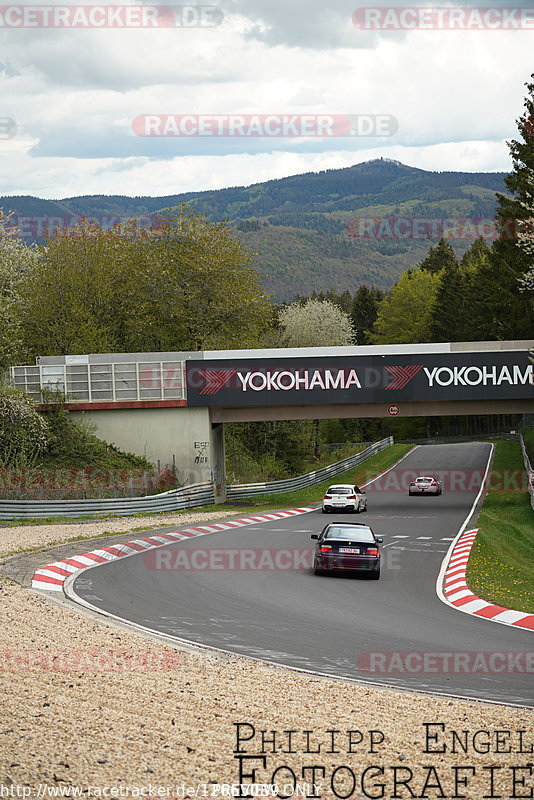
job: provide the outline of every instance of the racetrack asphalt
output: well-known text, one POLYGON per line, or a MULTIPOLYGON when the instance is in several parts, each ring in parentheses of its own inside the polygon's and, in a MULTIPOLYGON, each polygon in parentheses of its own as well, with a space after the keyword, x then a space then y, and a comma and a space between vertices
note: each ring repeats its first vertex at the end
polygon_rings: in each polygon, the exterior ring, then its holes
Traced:
POLYGON ((519 671, 526 662, 510 654, 510 668, 484 672, 490 653, 506 654, 498 665, 507 664, 508 654, 527 653, 532 649, 532 633, 464 614, 442 603, 436 592, 436 579, 451 542, 469 516, 479 491, 473 475, 483 475, 491 451, 488 443, 419 446, 382 479, 367 487, 368 513, 360 515, 323 515, 318 511, 186 540, 89 569, 72 578, 71 591, 80 601, 100 611, 166 635, 266 661, 335 676, 409 689, 534 707, 533 673, 519 671), (382 539, 382 578, 375 582, 364 576, 315 576, 311 568, 312 534, 320 531, 325 523, 334 520, 367 522, 382 539), (443 471, 468 475, 464 489, 443 492, 440 497, 408 497, 406 475, 443 471), (414 654, 409 664, 425 667, 415 671, 399 670, 399 660, 392 659, 391 653, 414 654), (285 553, 278 568, 254 568, 278 559, 281 552, 285 553), (239 549, 251 551, 250 559, 240 565, 239 549), (480 653, 476 670, 465 666, 480 653), (458 653, 461 659, 437 655, 458 653), (211 558, 213 569, 204 568, 211 558), (283 568, 289 562, 299 568, 283 568))

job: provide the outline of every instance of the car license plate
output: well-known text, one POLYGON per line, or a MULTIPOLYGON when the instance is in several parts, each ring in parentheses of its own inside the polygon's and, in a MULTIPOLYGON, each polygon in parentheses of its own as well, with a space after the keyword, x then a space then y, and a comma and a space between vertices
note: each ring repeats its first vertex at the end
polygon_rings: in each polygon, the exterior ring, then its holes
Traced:
POLYGON ((333 504, 335 506, 343 506, 344 504, 344 502, 342 501, 334 501, 333 504))
POLYGON ((340 553, 355 554, 359 554, 360 552, 359 548, 354 548, 340 547, 339 550, 340 553))

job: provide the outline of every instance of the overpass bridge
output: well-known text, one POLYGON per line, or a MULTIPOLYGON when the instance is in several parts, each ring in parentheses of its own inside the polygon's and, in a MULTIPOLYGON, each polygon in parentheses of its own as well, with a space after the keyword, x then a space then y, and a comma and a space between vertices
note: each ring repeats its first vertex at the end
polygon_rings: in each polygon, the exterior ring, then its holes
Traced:
POLYGON ((181 482, 191 483, 212 480, 219 489, 219 500, 225 497, 224 422, 243 421, 365 417, 532 413, 534 409, 533 365, 528 353, 534 348, 534 340, 520 341, 412 344, 377 346, 187 352, 73 355, 37 358, 36 364, 11 367, 11 382, 42 404, 46 404, 47 390, 59 390, 67 395, 69 408, 96 423, 98 435, 125 450, 165 463, 175 462, 181 482))

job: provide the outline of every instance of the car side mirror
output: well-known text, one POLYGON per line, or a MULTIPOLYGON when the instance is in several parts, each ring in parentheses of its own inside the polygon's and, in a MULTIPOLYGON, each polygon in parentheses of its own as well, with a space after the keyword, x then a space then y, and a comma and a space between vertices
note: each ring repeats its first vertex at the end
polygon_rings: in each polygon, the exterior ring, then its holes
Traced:
POLYGON ((382 543, 383 542, 383 538, 381 537, 377 537, 377 541, 378 543, 382 543))
POLYGON ((311 534, 311 539, 318 539, 319 537, 319 535, 317 534, 311 534))
POLYGON ((366 493, 365 489, 362 489, 361 492, 362 494, 366 494, 366 493))

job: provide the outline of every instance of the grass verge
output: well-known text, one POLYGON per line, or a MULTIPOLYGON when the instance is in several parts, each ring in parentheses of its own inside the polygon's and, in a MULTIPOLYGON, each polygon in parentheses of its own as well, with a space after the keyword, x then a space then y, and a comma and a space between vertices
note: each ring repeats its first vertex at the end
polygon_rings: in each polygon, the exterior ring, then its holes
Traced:
MULTIPOLYGON (((508 492, 497 489, 490 489, 484 501, 478 522, 479 533, 472 550, 467 569, 467 582, 471 590, 481 598, 504 607, 526 612, 534 612, 534 514, 527 491, 508 492)), ((519 444, 511 441, 498 441, 496 447, 493 468, 494 473, 504 474, 525 469, 519 444)))
MULTIPOLYGON (((255 511, 313 505, 321 501, 327 488, 334 483, 351 483, 362 485, 393 465, 397 461, 414 447, 410 444, 393 444, 371 457, 361 464, 322 483, 298 491, 265 495, 240 501, 239 506, 241 512, 245 506, 255 511)), ((221 507, 225 508, 234 508, 235 504, 230 503, 221 507)))

